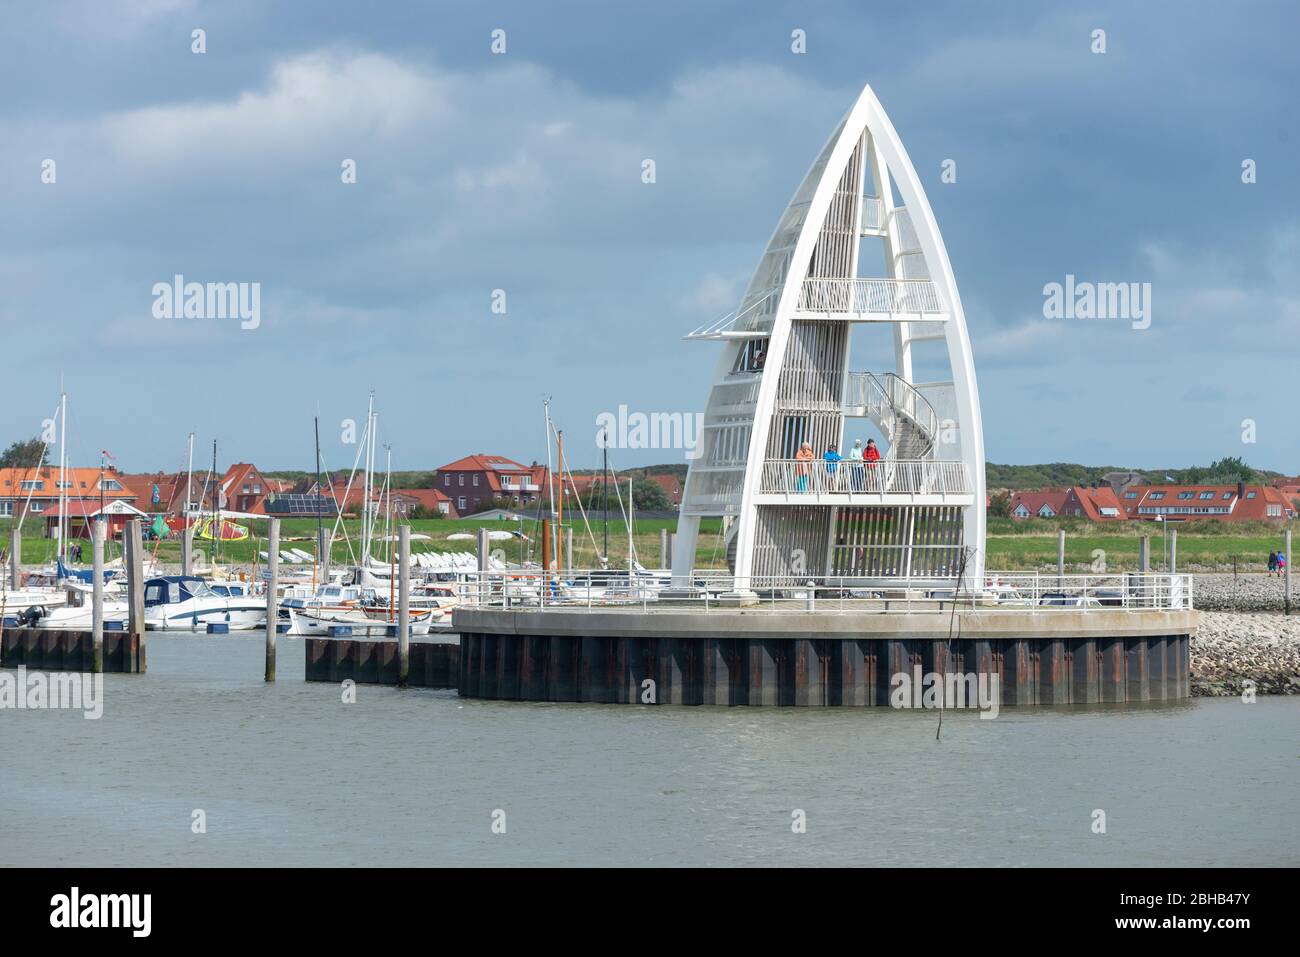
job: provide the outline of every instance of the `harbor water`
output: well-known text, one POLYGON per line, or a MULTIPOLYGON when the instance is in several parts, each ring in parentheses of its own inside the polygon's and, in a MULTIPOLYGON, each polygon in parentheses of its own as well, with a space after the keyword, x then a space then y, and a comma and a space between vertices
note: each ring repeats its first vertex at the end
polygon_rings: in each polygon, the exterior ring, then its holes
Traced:
POLYGON ((948 711, 936 742, 937 712, 884 709, 782 709, 514 703, 461 700, 455 692, 357 686, 351 703, 338 685, 304 682, 302 640, 280 637, 277 684, 262 682, 264 637, 258 632, 219 636, 149 634, 146 675, 106 675, 102 718, 87 721, 80 711, 0 710, 0 864, 49 866, 244 865, 742 865, 1243 866, 1300 864, 1300 766, 1296 754, 1300 697, 1194 699, 1168 706, 1004 710, 992 721, 973 712, 948 711))

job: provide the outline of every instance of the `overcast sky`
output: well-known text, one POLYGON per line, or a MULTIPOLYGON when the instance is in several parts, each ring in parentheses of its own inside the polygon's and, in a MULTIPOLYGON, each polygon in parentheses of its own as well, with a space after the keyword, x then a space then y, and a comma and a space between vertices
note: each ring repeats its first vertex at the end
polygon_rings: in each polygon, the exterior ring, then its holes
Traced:
MULTIPOLYGON (((544 458, 541 398, 550 395, 575 466, 597 465, 595 416, 604 411, 689 412, 703 409, 718 345, 680 342, 681 334, 732 309, 792 191, 863 83, 874 86, 922 177, 957 275, 973 343, 990 461, 1180 466, 1238 454, 1257 466, 1300 472, 1300 427, 1294 390, 1300 333, 1299 8, 1295 3, 999 3, 767 2, 273 3, 236 0, 3 3, 0 116, 0 420, 3 443, 35 433, 68 380, 70 448, 77 464, 93 464, 106 446, 128 471, 183 468, 187 432, 196 432, 202 461, 217 438, 222 462, 249 460, 264 468, 312 468, 312 417, 319 407, 326 466, 351 465, 340 422, 362 418, 372 386, 395 468, 431 468, 472 451, 544 458), (1080 281, 1152 283, 1151 327, 1115 320, 1044 319, 1043 287, 1073 273, 1080 281), (262 323, 155 317, 152 287, 181 273, 191 282, 260 282, 262 323), (506 315, 492 313, 492 290, 506 290, 506 315), (793 29, 806 30, 807 53, 791 52, 793 29), (1258 182, 1242 184, 1244 159, 1255 160, 1258 182), (944 160, 956 161, 957 182, 940 182, 944 160), (495 28, 505 30, 506 53, 490 52, 495 28), (1092 53, 1093 30, 1105 29, 1106 53, 1092 53), (643 160, 655 160, 657 182, 642 183, 643 160), (356 161, 356 184, 341 182, 345 159, 356 161), (192 30, 202 28, 207 52, 192 53, 192 30), (54 159, 55 183, 41 182, 44 160, 54 159), (1258 441, 1241 440, 1247 418, 1258 441)), ((684 459, 682 453, 615 451, 616 466, 684 459)))

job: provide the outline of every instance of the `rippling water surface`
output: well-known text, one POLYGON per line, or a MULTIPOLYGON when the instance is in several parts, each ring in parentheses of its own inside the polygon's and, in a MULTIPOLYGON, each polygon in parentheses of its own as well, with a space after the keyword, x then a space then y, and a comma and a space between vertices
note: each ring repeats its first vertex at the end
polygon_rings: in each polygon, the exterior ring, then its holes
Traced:
POLYGON ((278 683, 262 682, 263 637, 253 635, 176 637, 149 634, 146 676, 106 675, 104 717, 88 722, 77 712, 0 711, 0 865, 726 865, 1292 865, 1300 863, 1300 767, 1296 748, 1300 698, 1196 699, 1184 705, 1125 708, 1004 710, 996 721, 950 711, 936 743, 936 714, 888 710, 733 709, 475 702, 448 692, 359 686, 355 704, 343 704, 339 686, 304 682, 302 641, 280 638, 278 683), (1107 834, 1092 834, 1093 809, 1105 810, 1107 834), (206 812, 207 833, 191 833, 193 810, 206 812), (791 833, 793 810, 806 813, 807 833, 791 833), (492 815, 503 809, 507 833, 492 834, 492 815))

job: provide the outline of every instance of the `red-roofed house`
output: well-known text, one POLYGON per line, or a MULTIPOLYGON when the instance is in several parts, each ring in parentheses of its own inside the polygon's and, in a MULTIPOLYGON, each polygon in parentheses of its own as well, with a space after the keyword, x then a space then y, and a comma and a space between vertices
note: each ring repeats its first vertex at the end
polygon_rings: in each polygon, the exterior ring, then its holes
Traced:
MULTIPOLYGON (((0 468, 0 516, 20 517, 25 514, 40 514, 56 508, 60 493, 58 467, 46 466, 41 468, 0 468)), ((88 514, 99 509, 101 495, 99 467, 89 468, 68 468, 64 475, 64 491, 68 498, 70 515, 88 514)), ((121 500, 134 504, 137 494, 122 481, 123 476, 110 466, 103 471, 103 499, 105 503, 121 500)))
POLYGON ((223 508, 244 512, 265 512, 264 505, 269 487, 254 465, 247 463, 236 463, 229 467, 219 483, 220 490, 224 500, 221 504, 223 508))
POLYGON ((1010 516, 1018 519, 1039 518, 1050 518, 1063 514, 1069 490, 1062 488, 1040 490, 1018 491, 1013 494, 1010 506, 1010 516))
POLYGON ((502 456, 476 453, 439 468, 435 474, 434 487, 451 500, 458 514, 465 515, 490 506, 494 499, 510 500, 517 505, 526 505, 536 501, 545 488, 546 466, 535 464, 527 466, 502 456))
POLYGON ((430 515, 437 513, 453 518, 458 516, 449 497, 437 489, 393 489, 390 494, 395 517, 406 519, 411 517, 418 507, 430 515))
POLYGON ((1187 485, 1154 485, 1130 489, 1123 493, 1121 500, 1128 518, 1151 521, 1162 519, 1166 521, 1181 521, 1207 519, 1234 521, 1282 521, 1296 516, 1296 507, 1281 491, 1271 486, 1187 485))
POLYGON ((670 473, 662 473, 660 474, 652 474, 645 476, 651 481, 656 483, 663 489, 669 500, 675 507, 680 505, 682 493, 682 484, 676 476, 670 473))
POLYGON ((1062 512, 1063 515, 1082 517, 1095 522, 1116 521, 1125 520, 1126 516, 1114 488, 1108 485, 1100 487, 1090 487, 1076 486, 1068 489, 1062 512))

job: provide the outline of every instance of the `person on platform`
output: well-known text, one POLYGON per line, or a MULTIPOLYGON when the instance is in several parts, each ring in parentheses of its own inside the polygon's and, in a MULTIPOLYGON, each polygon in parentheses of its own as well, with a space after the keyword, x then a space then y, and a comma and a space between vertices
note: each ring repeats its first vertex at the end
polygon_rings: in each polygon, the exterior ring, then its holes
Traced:
POLYGON ((868 482, 868 489, 875 491, 878 483, 876 463, 881 459, 880 452, 873 439, 869 439, 863 454, 868 482))
POLYGON ((831 491, 838 491, 839 464, 842 460, 842 456, 838 453, 836 445, 830 444, 823 457, 826 463, 827 489, 831 491))
POLYGON ((813 456, 811 444, 805 440, 796 455, 796 490, 801 493, 807 491, 813 456))
POLYGON ((863 458, 864 454, 861 439, 856 439, 849 455, 850 464, 849 469, 851 491, 862 491, 864 487, 863 468, 863 458))

